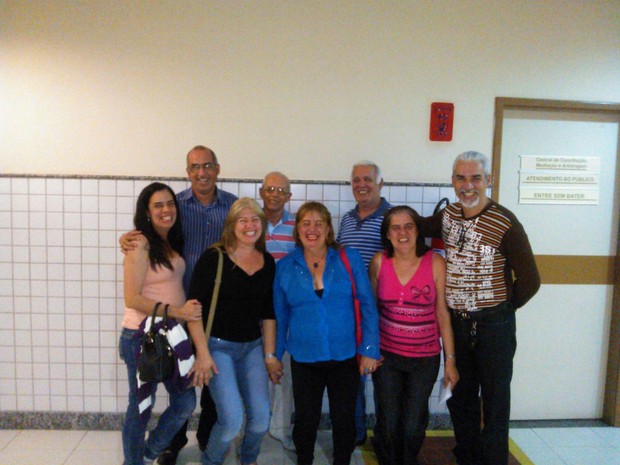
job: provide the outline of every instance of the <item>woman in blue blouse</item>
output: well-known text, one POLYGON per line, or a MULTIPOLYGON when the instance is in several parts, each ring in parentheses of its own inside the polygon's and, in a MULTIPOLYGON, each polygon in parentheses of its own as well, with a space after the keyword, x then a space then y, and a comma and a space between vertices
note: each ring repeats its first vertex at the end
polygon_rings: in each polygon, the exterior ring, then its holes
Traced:
POLYGON ((276 355, 280 360, 285 350, 290 353, 295 411, 293 438, 296 448, 298 465, 312 465, 314 446, 321 413, 323 391, 327 387, 333 434, 334 465, 349 465, 356 435, 354 420, 355 403, 360 375, 374 372, 379 363, 378 315, 375 300, 365 267, 358 252, 350 248, 345 249, 355 281, 357 297, 361 303, 362 319, 362 342, 356 349, 354 305, 350 276, 340 256, 340 246, 335 242, 330 213, 325 206, 317 202, 307 202, 297 211, 294 235, 297 246, 295 250, 278 262, 274 284, 274 303, 277 325, 276 355), (356 353, 362 356, 358 367, 356 353))

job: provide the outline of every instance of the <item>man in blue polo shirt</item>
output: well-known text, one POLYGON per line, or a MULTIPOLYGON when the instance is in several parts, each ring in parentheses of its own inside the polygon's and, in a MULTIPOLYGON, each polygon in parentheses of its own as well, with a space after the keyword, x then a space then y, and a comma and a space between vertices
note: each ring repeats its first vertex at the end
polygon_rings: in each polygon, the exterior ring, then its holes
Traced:
MULTIPOLYGON (((385 214, 391 206, 385 198, 381 197, 381 190, 383 186, 383 180, 379 166, 370 160, 360 160, 353 165, 351 180, 352 191, 357 204, 355 208, 346 213, 342 218, 337 238, 337 243, 355 248, 359 251, 367 268, 374 254, 383 249, 381 237, 381 225, 385 214)), ((365 376, 362 376, 356 407, 356 417, 357 445, 363 445, 367 438, 365 418, 365 376)))
MULTIPOLYGON (((267 218, 266 248, 276 261, 287 255, 295 248, 294 234, 295 224, 295 216, 286 210, 285 206, 291 199, 290 181, 285 175, 279 172, 270 172, 264 178, 262 186, 259 191, 261 197, 263 201, 263 209, 267 218)), ((270 425, 270 435, 282 443, 283 447, 289 450, 296 449, 291 437, 292 431, 291 420, 293 412, 292 382, 290 364, 290 356, 287 352, 283 359, 283 375, 280 380, 280 384, 269 384, 272 391, 272 415, 270 425)))

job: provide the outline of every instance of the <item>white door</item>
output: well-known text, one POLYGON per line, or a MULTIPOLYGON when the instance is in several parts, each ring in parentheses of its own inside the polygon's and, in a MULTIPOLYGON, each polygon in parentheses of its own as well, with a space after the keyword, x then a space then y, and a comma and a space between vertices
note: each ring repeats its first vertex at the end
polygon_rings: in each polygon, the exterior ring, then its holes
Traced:
MULTIPOLYGON (((592 256, 615 257, 618 226, 618 192, 616 188, 619 128, 618 115, 525 109, 508 109, 504 112, 498 201, 514 212, 525 227, 535 255, 582 257, 586 264, 592 256), (519 180, 520 156, 600 157, 599 205, 535 205, 519 204, 519 180)), ((512 419, 589 419, 602 418, 613 284, 581 284, 589 270, 585 267, 573 276, 571 284, 544 284, 537 295, 517 313, 517 328, 518 344, 512 388, 512 419)))

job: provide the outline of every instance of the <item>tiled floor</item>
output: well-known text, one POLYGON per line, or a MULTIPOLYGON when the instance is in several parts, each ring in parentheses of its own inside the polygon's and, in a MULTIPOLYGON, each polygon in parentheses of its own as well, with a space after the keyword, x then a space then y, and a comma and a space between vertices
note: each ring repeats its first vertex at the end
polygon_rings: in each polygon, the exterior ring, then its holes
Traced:
MULTIPOLYGON (((121 433, 116 431, 62 431, 32 430, 0 430, 0 465, 120 465, 122 461, 121 433)), ((575 428, 511 428, 511 439, 528 458, 522 459, 525 465, 620 465, 620 428, 598 427, 579 427, 575 428)), ((259 465, 294 465, 294 454, 285 451, 271 437, 266 437, 258 461, 259 465)), ((331 437, 328 431, 321 431, 315 453, 315 464, 326 465, 331 454, 331 437)), ((200 465, 200 454, 196 442, 191 442, 180 455, 177 465, 200 465)), ((352 461, 352 465, 364 465, 364 459, 358 448, 352 461)), ((235 454, 230 454, 224 465, 238 465, 235 454)))

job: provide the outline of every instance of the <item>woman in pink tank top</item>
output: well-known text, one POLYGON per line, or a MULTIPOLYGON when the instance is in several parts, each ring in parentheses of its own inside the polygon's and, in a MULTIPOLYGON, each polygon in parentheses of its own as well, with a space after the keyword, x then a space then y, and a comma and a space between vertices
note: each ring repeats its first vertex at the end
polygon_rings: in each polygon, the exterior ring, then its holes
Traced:
POLYGON ((381 465, 418 465, 417 457, 421 449, 429 419, 428 401, 439 371, 441 350, 440 337, 443 343, 445 384, 454 387, 459 378, 455 363, 453 333, 445 299, 445 264, 442 257, 433 253, 425 244, 424 239, 419 233, 420 216, 408 206, 398 206, 390 209, 384 218, 381 230, 385 251, 377 253, 372 259, 369 270, 372 285, 379 305, 380 327, 380 348, 385 363, 372 375, 376 398, 376 451, 381 465))

